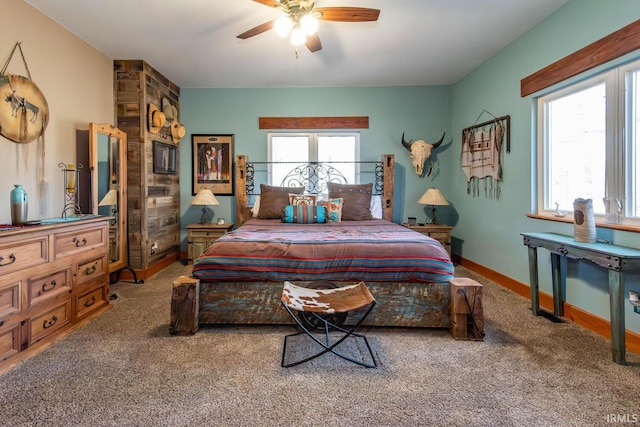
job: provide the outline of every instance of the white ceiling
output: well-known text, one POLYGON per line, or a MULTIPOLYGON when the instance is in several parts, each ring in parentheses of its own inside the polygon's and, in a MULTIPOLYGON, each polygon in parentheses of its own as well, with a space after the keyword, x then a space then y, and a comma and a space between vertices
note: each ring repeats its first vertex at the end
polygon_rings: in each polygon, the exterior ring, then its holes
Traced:
POLYGON ((352 23, 321 21, 318 32, 324 49, 312 54, 303 45, 296 60, 295 48, 271 30, 246 40, 235 38, 242 32, 280 15, 280 11, 249 0, 24 0, 112 59, 143 59, 181 88, 218 88, 439 85, 453 84, 567 2, 563 0, 317 0, 316 7, 341 6, 380 8, 379 21, 371 23, 352 23))

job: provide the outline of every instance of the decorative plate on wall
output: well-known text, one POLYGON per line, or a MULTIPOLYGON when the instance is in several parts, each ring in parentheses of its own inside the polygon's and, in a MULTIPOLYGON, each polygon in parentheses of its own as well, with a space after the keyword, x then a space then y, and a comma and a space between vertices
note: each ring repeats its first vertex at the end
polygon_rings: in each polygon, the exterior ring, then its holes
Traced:
POLYGON ((0 76, 0 134, 5 137, 17 143, 28 143, 36 139, 43 134, 49 120, 49 109, 45 96, 32 80, 23 76, 9 74, 0 76))

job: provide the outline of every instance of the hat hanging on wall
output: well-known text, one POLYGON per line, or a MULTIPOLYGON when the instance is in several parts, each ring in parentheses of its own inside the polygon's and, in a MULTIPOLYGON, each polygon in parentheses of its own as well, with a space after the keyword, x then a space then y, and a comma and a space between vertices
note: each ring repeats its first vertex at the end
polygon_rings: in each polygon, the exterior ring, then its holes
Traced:
POLYGON ((178 144, 182 138, 186 135, 186 128, 182 125, 176 120, 174 120, 171 125, 171 133, 173 141, 174 144, 178 144))
POLYGON ((166 121, 166 117, 164 113, 160 111, 155 105, 150 103, 148 106, 147 118, 148 122, 148 130, 150 133, 157 134, 162 127, 166 121))
POLYGON ((179 123, 178 116, 178 112, 176 106, 171 104, 168 98, 162 98, 162 108, 167 120, 166 121, 165 125, 170 127, 171 136, 174 144, 178 144, 182 138, 186 135, 186 130, 184 126, 179 123))
POLYGON ((170 125, 173 120, 177 120, 178 118, 178 114, 176 106, 172 105, 169 100, 170 99, 164 98, 162 100, 162 110, 165 115, 167 119, 167 123, 164 125, 170 125))

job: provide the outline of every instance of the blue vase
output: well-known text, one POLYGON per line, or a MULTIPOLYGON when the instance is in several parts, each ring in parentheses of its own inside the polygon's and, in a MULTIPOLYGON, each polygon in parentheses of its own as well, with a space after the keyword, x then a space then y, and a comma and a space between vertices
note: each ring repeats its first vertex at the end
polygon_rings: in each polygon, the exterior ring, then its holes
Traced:
POLYGON ((12 225, 21 225, 27 222, 28 212, 28 196, 22 185, 14 185, 15 188, 11 191, 10 195, 11 199, 11 213, 12 225))

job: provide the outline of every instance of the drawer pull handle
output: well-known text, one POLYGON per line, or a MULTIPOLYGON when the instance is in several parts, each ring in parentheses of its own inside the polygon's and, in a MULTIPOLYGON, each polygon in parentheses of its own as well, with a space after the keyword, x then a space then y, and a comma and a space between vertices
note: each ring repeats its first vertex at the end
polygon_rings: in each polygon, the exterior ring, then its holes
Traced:
POLYGON ((50 285, 49 286, 46 282, 42 284, 42 293, 49 291, 55 288, 57 284, 56 280, 52 280, 50 285))
POLYGON ((51 327, 55 325, 57 321, 58 320, 56 316, 53 316, 51 320, 44 320, 43 323, 43 329, 46 329, 51 327))
POLYGON ((9 262, 4 263, 2 262, 6 259, 4 257, 0 256, 0 266, 4 266, 9 265, 15 262, 16 261, 16 257, 13 253, 9 255, 9 262))
POLYGON ((96 299, 94 295, 91 299, 92 300, 87 299, 84 304, 83 306, 85 307, 89 307, 96 303, 96 299))
POLYGON ((88 275, 95 273, 97 269, 97 262, 95 263, 91 267, 87 267, 85 270, 85 274, 88 275))
POLYGON ((86 237, 81 240, 76 237, 74 237, 72 241, 73 242, 74 242, 76 247, 81 247, 86 245, 87 243, 86 237))

